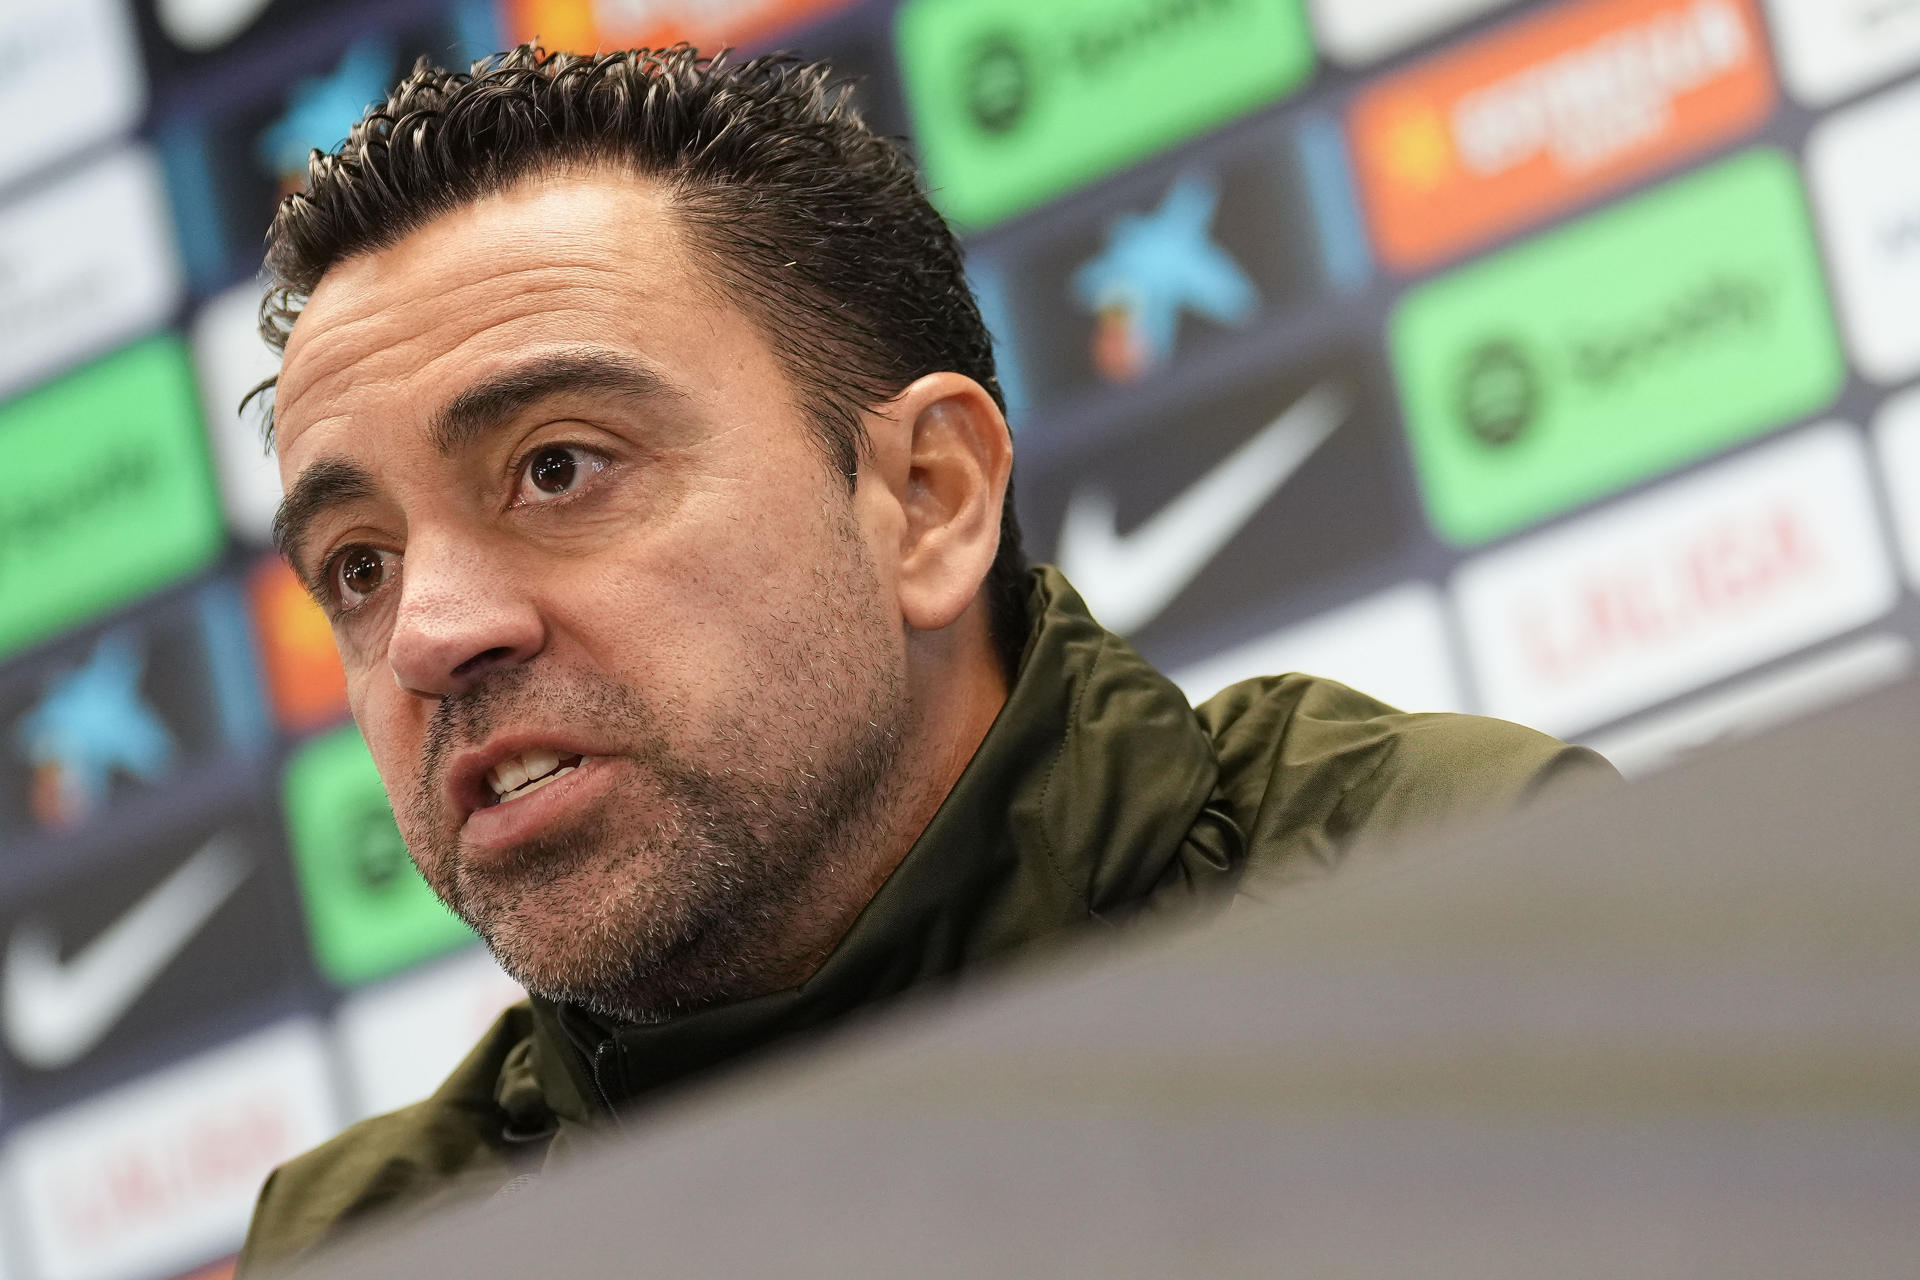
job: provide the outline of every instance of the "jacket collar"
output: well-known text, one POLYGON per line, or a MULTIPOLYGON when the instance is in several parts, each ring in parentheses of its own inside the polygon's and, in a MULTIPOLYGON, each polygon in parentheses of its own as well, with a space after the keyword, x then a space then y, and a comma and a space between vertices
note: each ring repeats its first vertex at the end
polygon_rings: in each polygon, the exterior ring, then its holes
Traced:
POLYGON ((532 1066, 549 1106, 576 1125, 679 1081, 921 983, 1000 960, 1044 936, 1090 920, 1114 924, 1155 898, 1184 898, 1203 886, 1231 883, 1243 860, 1243 840, 1214 794, 1219 768, 1211 744, 1179 690, 1094 620, 1062 575, 1036 569, 1029 604, 1033 627, 1013 690, 978 751, 924 832, 818 971, 796 988, 643 1026, 610 1026, 576 1009, 535 998, 532 1066))

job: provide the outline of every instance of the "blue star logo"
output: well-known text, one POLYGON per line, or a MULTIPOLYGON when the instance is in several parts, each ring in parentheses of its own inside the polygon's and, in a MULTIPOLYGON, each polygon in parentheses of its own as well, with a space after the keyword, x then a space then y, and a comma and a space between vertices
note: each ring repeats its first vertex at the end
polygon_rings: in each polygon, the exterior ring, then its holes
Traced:
POLYGON ((171 765, 176 748, 171 734, 143 698, 139 687, 146 661, 128 634, 114 631, 101 639, 87 663, 56 678, 41 701, 15 724, 15 738, 45 787, 36 787, 34 809, 49 825, 72 826, 105 802, 112 777, 117 771, 151 783, 171 765))
POLYGON ((1190 173, 1178 179, 1152 214, 1123 213, 1112 225, 1104 252, 1082 265, 1072 281, 1076 300, 1105 324, 1120 324, 1123 333, 1103 337, 1119 342, 1119 354, 1100 352, 1103 336, 1096 335, 1096 361, 1106 374, 1124 380, 1168 362, 1173 353, 1181 311, 1186 309, 1223 325, 1242 325, 1259 311, 1259 292, 1236 261, 1211 239, 1211 226, 1220 195, 1214 182, 1190 173))
POLYGON ((286 111, 260 133, 256 148, 257 159, 271 172, 282 175, 304 175, 310 150, 328 150, 345 137, 370 104, 385 99, 394 59, 393 49, 384 41, 369 39, 356 42, 346 51, 336 69, 329 74, 302 78, 292 91, 286 111))

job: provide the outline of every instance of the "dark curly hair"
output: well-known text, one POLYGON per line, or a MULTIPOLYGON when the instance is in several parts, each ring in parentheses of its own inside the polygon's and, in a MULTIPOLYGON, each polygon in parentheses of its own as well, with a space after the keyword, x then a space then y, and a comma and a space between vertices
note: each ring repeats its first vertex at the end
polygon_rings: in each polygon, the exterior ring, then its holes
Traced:
MULTIPOLYGON (((852 481, 869 445, 859 417, 926 373, 949 369, 972 377, 1005 409, 989 335, 967 283, 958 242, 927 198, 912 160, 899 142, 871 133, 827 68, 781 54, 734 62, 724 53, 707 59, 688 46, 581 56, 523 45, 454 73, 420 61, 383 103, 372 107, 334 153, 312 152, 305 189, 282 200, 267 236, 266 267, 272 283, 261 308, 261 335, 279 352, 312 291, 330 267, 347 256, 387 247, 444 213, 557 167, 620 166, 663 183, 692 243, 711 257, 729 296, 753 319, 783 364, 828 465, 852 481)), ((1001 518, 999 551, 985 583, 994 642, 1011 674, 1026 640, 1026 563, 1009 487, 1001 518)))

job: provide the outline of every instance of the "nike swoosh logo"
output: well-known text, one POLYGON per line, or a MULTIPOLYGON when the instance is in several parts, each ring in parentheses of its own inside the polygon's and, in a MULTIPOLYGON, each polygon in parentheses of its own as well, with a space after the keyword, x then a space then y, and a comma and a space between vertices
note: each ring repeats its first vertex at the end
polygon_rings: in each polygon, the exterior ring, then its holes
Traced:
POLYGON ((73 956, 61 961, 56 930, 41 920, 17 922, 7 945, 0 995, 0 1017, 8 1043, 22 1063, 43 1070, 57 1069, 81 1058, 99 1043, 250 874, 254 866, 228 838, 216 836, 73 956))
POLYGON ((1346 418, 1350 407, 1344 390, 1325 382, 1312 389, 1134 530, 1123 536, 1116 529, 1117 502, 1109 490, 1095 485, 1075 490, 1068 500, 1059 538, 1056 562, 1104 625, 1122 634, 1137 631, 1160 614, 1310 457, 1346 418))
POLYGON ((175 45, 190 52, 205 53, 226 44, 254 23, 272 0, 157 0, 155 14, 162 29, 175 45))

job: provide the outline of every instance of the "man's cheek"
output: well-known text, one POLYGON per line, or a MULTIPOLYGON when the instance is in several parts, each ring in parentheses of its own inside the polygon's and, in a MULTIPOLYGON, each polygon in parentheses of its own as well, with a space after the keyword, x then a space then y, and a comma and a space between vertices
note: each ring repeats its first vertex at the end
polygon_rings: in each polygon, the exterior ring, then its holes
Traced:
POLYGON ((349 712, 354 722, 370 745, 381 735, 380 713, 375 704, 373 681, 365 669, 350 665, 347 669, 347 700, 349 712))
POLYGON ((384 788, 393 803, 396 813, 413 800, 419 785, 421 735, 417 726, 408 723, 406 702, 413 700, 390 687, 382 692, 377 679, 349 683, 349 709, 371 754, 384 788))

